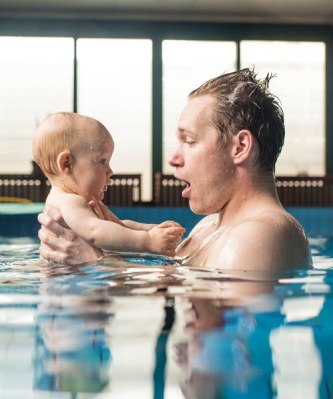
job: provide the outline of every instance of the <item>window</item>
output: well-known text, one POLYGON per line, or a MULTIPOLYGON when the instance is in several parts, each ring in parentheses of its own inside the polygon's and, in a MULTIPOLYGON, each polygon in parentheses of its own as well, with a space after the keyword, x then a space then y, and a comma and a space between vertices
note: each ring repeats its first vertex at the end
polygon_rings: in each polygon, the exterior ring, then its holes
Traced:
POLYGON ((163 173, 174 173, 173 168, 167 165, 175 146, 175 135, 178 119, 182 110, 186 104, 187 96, 191 91, 207 80, 223 73, 231 71, 236 68, 236 58, 237 50, 235 42, 204 41, 187 41, 165 40, 162 45, 163 63, 163 173))
MULTIPOLYGON (((142 173, 142 199, 149 202, 152 198, 152 39, 81 38, 77 40, 77 111, 100 120, 112 134, 115 142, 115 152, 110 164, 115 174, 142 173)), ((0 173, 30 173, 32 169, 31 141, 37 126, 48 114, 60 111, 73 111, 74 65, 74 39, 57 37, 20 37, 0 36, 0 173)), ((286 141, 275 170, 278 175, 324 175, 325 169, 325 44, 321 42, 267 41, 244 41, 240 42, 240 68, 254 66, 259 76, 265 76, 269 71, 277 76, 271 80, 271 91, 280 98, 285 115, 286 125, 286 141)), ((237 68, 237 45, 235 41, 163 40, 162 45, 162 70, 163 110, 161 114, 163 147, 163 173, 174 173, 168 162, 176 146, 175 134, 179 116, 186 103, 188 93, 208 79, 237 68)))
POLYGON ((21 37, 0 37, 0 132, 1 136, 0 157, 0 169, 2 173, 30 173, 32 169, 32 138, 39 123, 50 113, 61 111, 72 111, 73 97, 73 68, 74 40, 70 38, 43 38, 21 37))
POLYGON ((277 76, 271 80, 270 88, 280 99, 285 116, 286 133, 285 144, 277 163, 276 175, 325 175, 325 44, 321 42, 242 41, 241 46, 241 67, 248 67, 254 66, 259 76, 263 77, 269 72, 277 76))
POLYGON ((102 122, 110 132, 115 142, 115 149, 111 162, 111 168, 115 174, 124 173, 142 173, 142 199, 146 201, 151 199, 152 195, 151 189, 152 115, 152 40, 138 39, 79 39, 77 43, 78 73, 78 112, 95 118, 102 122))

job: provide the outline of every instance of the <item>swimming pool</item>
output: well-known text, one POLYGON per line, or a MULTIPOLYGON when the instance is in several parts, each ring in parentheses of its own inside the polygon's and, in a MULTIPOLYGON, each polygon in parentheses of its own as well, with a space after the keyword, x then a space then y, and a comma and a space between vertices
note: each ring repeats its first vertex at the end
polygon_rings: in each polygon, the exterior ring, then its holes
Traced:
MULTIPOLYGON (((320 224, 313 226, 310 240, 315 266, 314 271, 300 270, 281 274, 226 272, 177 266, 168 258, 136 254, 112 255, 99 264, 89 264, 76 267, 38 265, 38 244, 33 236, 6 234, 1 223, 0 256, 0 399, 93 398, 152 398, 156 399, 201 398, 207 399, 228 398, 308 398, 333 398, 333 308, 332 297, 333 275, 333 240, 329 233, 330 218, 326 212, 320 224), (328 223, 327 230, 319 231, 325 219, 328 223)), ((307 229, 311 218, 308 214, 304 224, 307 229)))

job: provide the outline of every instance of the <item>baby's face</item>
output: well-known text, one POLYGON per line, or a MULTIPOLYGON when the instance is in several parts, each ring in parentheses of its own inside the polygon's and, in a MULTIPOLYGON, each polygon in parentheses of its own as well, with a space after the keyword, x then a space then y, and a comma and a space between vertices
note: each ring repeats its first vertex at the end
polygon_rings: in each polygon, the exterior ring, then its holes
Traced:
POLYGON ((74 160, 73 175, 77 185, 77 193, 88 200, 102 200, 105 192, 108 186, 113 173, 110 164, 111 159, 114 149, 114 144, 111 134, 104 128, 97 127, 98 129, 86 131, 81 141, 82 146, 74 160))

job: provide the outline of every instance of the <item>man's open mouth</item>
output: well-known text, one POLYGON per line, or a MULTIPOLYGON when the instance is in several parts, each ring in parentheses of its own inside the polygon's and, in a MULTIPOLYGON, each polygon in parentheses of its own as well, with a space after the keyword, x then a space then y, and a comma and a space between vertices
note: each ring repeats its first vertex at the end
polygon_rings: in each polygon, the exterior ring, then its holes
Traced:
POLYGON ((190 182, 187 181, 183 179, 181 179, 175 176, 175 177, 181 184, 184 188, 184 190, 182 192, 182 197, 187 197, 189 191, 191 187, 191 186, 190 182))
POLYGON ((190 183, 189 182, 174 175, 175 178, 180 182, 182 186, 190 186, 190 183))

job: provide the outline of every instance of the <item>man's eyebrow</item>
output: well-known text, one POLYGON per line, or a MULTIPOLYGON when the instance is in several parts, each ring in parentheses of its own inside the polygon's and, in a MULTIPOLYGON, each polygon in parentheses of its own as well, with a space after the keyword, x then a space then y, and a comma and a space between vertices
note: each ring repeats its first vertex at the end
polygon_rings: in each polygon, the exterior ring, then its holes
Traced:
POLYGON ((183 136, 187 135, 196 136, 196 133, 192 131, 185 128, 179 127, 178 130, 179 134, 183 136))

